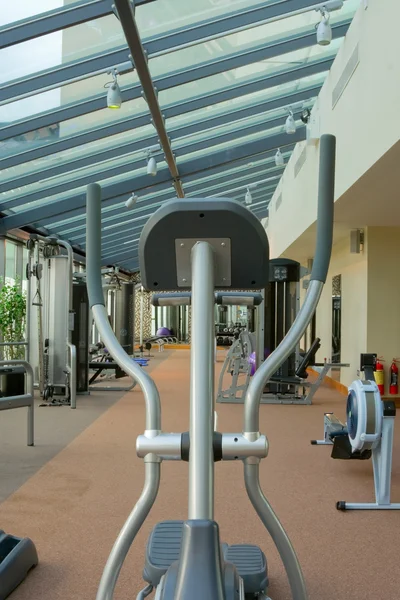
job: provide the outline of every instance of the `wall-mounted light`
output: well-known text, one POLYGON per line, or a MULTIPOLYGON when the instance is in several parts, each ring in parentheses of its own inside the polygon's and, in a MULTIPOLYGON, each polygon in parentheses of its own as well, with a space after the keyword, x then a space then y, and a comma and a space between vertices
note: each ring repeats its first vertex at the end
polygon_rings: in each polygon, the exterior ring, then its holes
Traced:
POLYGON ((310 109, 306 108, 301 112, 300 118, 301 120, 304 124, 308 124, 309 121, 311 116, 311 112, 310 109))
POLYGON ((132 194, 129 198, 125 203, 126 208, 131 209, 134 207, 138 199, 138 197, 134 194, 136 193, 132 193, 132 194))
POLYGON ((363 250, 364 246, 364 231, 360 229, 355 229, 350 231, 350 253, 360 254, 363 250))

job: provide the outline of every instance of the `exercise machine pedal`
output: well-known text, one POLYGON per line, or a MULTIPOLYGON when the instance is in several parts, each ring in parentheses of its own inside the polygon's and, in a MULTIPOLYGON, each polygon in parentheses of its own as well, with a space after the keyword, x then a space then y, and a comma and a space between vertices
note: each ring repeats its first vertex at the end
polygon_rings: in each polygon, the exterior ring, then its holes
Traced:
POLYGON ((181 520, 159 522, 153 529, 149 537, 146 550, 145 563, 143 574, 143 579, 154 587, 157 587, 161 579, 173 562, 179 559, 180 553, 184 521, 181 520))
POLYGON ((5 533, 4 531, 0 530, 0 600, 5 600, 25 578, 30 570, 38 564, 38 557, 35 545, 29 538, 19 538, 5 533))
MULTIPOLYGON (((157 587, 170 566, 180 558, 184 522, 183 520, 159 522, 154 528, 149 537, 146 550, 145 567, 143 573, 143 579, 153 587, 157 587)), ((266 590, 268 586, 267 562, 264 554, 258 546, 247 544, 233 545, 221 544, 224 561, 235 566, 239 575, 243 580, 245 595, 256 595, 266 590)))
POLYGON ((268 574, 266 557, 259 547, 255 545, 244 544, 232 545, 227 547, 224 553, 224 559, 235 566, 239 575, 243 581, 245 595, 257 595, 267 590, 268 586, 268 574))

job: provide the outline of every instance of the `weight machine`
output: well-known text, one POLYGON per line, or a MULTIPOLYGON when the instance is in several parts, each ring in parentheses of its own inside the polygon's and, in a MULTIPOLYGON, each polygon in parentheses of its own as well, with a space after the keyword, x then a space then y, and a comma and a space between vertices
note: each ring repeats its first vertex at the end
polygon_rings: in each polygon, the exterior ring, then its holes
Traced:
POLYGON ((35 387, 38 387, 43 398, 43 406, 53 406, 68 405, 76 409, 76 347, 72 342, 72 332, 74 328, 73 293, 73 251, 68 243, 53 236, 45 238, 33 234, 27 242, 29 255, 26 273, 29 283, 27 300, 29 352, 29 361, 33 367, 35 387))

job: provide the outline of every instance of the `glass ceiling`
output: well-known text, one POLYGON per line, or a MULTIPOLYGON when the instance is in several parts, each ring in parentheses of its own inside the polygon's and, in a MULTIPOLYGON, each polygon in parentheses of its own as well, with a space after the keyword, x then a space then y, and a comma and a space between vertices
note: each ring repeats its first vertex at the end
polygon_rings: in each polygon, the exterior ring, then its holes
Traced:
POLYGON ((0 0, 0 229, 0 235, 11 229, 29 227, 68 238, 76 247, 85 248, 85 191, 88 183, 97 182, 103 186, 103 264, 112 256, 112 263, 128 270, 137 270, 137 241, 144 223, 159 205, 177 194, 192 197, 231 197, 243 202, 248 185, 254 201, 249 207, 260 219, 268 215, 268 205, 285 167, 275 165, 275 154, 280 147, 286 164, 296 143, 306 139, 306 125, 299 119, 303 110, 313 106, 360 1, 344 0, 342 9, 331 12, 332 42, 324 47, 316 44, 315 25, 320 21, 315 0, 205 0, 136 0, 135 18, 142 45, 148 56, 148 67, 171 146, 162 148, 153 106, 145 101, 147 90, 142 87, 142 75, 133 66, 136 57, 127 43, 120 20, 105 0, 20 0, 16 3, 0 0), (107 89, 115 69, 123 101, 119 110, 107 109, 107 89), (178 173, 177 190, 164 154, 173 153, 178 173), (290 110, 295 114, 296 133, 287 135, 284 125, 290 110), (147 175, 147 157, 149 148, 157 162, 157 175, 147 175), (125 202, 133 192, 139 197, 133 211, 125 209, 125 202), (121 260, 115 260, 120 248, 121 260))

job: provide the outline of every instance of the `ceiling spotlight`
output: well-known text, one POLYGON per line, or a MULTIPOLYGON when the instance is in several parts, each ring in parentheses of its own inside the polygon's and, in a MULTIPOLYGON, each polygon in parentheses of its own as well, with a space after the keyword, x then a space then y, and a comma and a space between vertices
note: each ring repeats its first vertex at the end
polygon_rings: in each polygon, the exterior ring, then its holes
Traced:
POLYGON ((136 193, 132 193, 132 194, 130 197, 125 203, 126 208, 131 209, 134 207, 138 199, 138 197, 134 194, 136 193))
POLYGON ((317 41, 318 45, 325 46, 330 44, 332 40, 332 29, 329 22, 330 16, 329 12, 325 10, 321 9, 321 20, 317 27, 317 41))
POLYGON ((117 73, 116 69, 112 73, 113 78, 113 82, 105 84, 105 87, 108 87, 107 100, 107 107, 111 109, 117 109, 121 108, 122 102, 122 98, 120 88, 117 79, 117 73))
POLYGON ((285 130, 287 134, 294 134, 296 131, 296 124, 293 113, 290 109, 289 115, 286 120, 285 125, 285 130))
POLYGON ((311 111, 307 108, 303 110, 300 116, 301 121, 305 124, 306 124, 309 122, 311 115, 311 111))
POLYGON ((245 203, 248 205, 252 204, 252 196, 250 191, 248 187, 245 196, 245 203))
POLYGON ((280 149, 278 149, 275 155, 275 163, 277 167, 281 167, 285 164, 283 155, 280 149))
POLYGON ((148 175, 155 176, 157 173, 157 163, 155 158, 149 154, 147 158, 147 173, 148 175))

